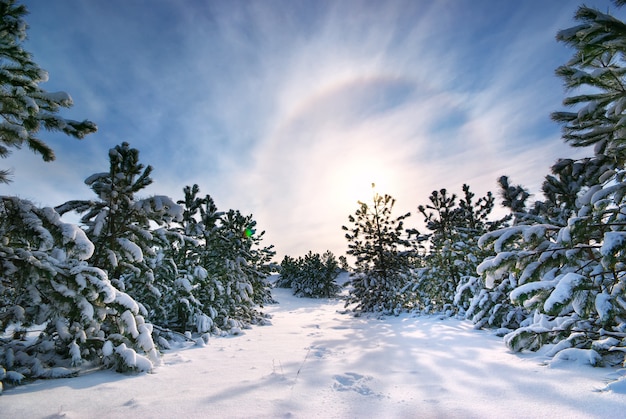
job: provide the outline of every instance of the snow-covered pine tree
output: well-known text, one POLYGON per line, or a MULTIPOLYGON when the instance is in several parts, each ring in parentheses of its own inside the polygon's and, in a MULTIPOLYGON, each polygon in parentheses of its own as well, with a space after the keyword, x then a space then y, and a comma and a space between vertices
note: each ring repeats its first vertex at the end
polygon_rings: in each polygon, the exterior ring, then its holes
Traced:
POLYGON ((199 309, 202 314, 198 313, 196 318, 199 331, 204 332, 210 331, 219 333, 219 328, 216 324, 218 318, 224 315, 219 313, 220 303, 217 297, 224 292, 224 288, 218 278, 210 273, 211 265, 209 261, 213 253, 210 244, 211 240, 216 234, 219 221, 224 213, 219 211, 212 197, 207 195, 203 198, 198 197, 199 187, 195 185, 190 189, 185 189, 185 200, 178 202, 184 205, 185 212, 183 227, 188 236, 196 240, 196 246, 189 247, 180 255, 186 259, 187 269, 190 273, 193 268, 196 289, 194 293, 199 303, 199 309))
POLYGON ((144 167, 139 161, 139 151, 131 147, 125 142, 109 150, 110 168, 108 172, 98 173, 88 177, 85 181, 98 196, 98 201, 86 200, 70 201, 55 208, 61 215, 73 210, 82 215, 81 222, 86 228, 87 235, 96 247, 91 261, 94 265, 104 269, 115 286, 131 295, 140 305, 143 315, 150 319, 163 317, 161 299, 164 293, 173 292, 171 278, 154 276, 154 269, 159 259, 156 249, 167 248, 167 232, 161 231, 156 234, 152 230, 151 223, 161 226, 169 226, 170 222, 182 219, 182 208, 166 196, 155 196, 139 200, 134 195, 152 183, 150 166, 144 167))
POLYGON ((87 260, 92 256, 95 247, 78 226, 62 222, 59 214, 51 208, 38 208, 28 201, 13 197, 0 197, 0 310, 0 333, 13 335, 8 339, 0 339, 0 369, 12 372, 4 376, 5 380, 19 381, 22 377, 37 378, 49 378, 73 375, 80 364, 86 361, 96 364, 114 365, 119 369, 150 370, 159 361, 150 333, 150 326, 143 323, 138 315, 138 305, 133 299, 113 286, 103 270, 88 264, 87 260), (115 350, 124 344, 125 353, 115 350))
POLYGON ((463 196, 459 200, 456 194, 449 194, 447 190, 433 191, 429 199, 431 204, 418 206, 418 210, 423 216, 427 229, 432 232, 428 235, 429 245, 427 253, 423 256, 422 267, 415 270, 410 290, 417 296, 417 307, 421 310, 450 314, 463 313, 470 308, 470 302, 475 292, 481 288, 480 280, 476 273, 476 266, 488 255, 477 246, 478 240, 484 233, 497 227, 501 221, 488 221, 494 206, 494 198, 490 192, 474 202, 475 195, 467 184, 462 186, 463 196))
MULTIPOLYGON (((480 275, 458 286, 456 298, 471 296, 469 307, 465 313, 465 317, 472 320, 477 328, 487 327, 497 329, 503 334, 518 328, 529 316, 528 311, 511 302, 509 296, 516 283, 514 275, 505 276, 486 287, 484 276, 480 275)), ((515 224, 528 217, 526 202, 530 195, 526 189, 519 185, 514 186, 510 184, 507 176, 501 176, 498 181, 501 191, 502 205, 509 209, 511 213, 500 220, 489 229, 502 228, 508 226, 511 221, 515 224)), ((489 248, 484 248, 478 244, 483 237, 478 237, 474 251, 482 253, 482 257, 477 260, 480 264, 487 258, 493 255, 493 250, 489 248)), ((479 265, 474 270, 477 274, 479 265)))
POLYGON ((594 156, 576 161, 563 159, 552 168, 555 176, 549 177, 544 184, 545 201, 531 211, 524 224, 514 226, 488 235, 481 241, 498 252, 495 257, 484 262, 481 268, 489 282, 495 282, 507 274, 515 279, 516 287, 511 293, 510 298, 535 313, 522 327, 506 336, 506 343, 514 350, 535 349, 546 343, 557 343, 551 354, 571 346, 593 352, 589 359, 598 359, 599 352, 607 362, 623 361, 626 342, 626 266, 623 261, 626 254, 626 201, 626 188, 624 164, 626 158, 625 137, 626 71, 623 60, 626 43, 626 24, 607 14, 582 6, 575 15, 580 25, 559 32, 556 38, 576 49, 573 59, 556 71, 568 88, 578 89, 581 93, 565 98, 564 105, 580 107, 574 112, 554 112, 552 118, 563 125, 563 138, 570 144, 577 147, 594 146, 594 156))
POLYGON ((405 235, 404 220, 409 217, 411 213, 407 213, 396 218, 392 218, 391 214, 395 201, 391 196, 374 193, 372 206, 359 201, 359 207, 354 215, 348 217, 352 227, 342 226, 349 244, 347 254, 354 256, 356 260, 351 282, 353 286, 345 306, 356 303, 356 310, 366 312, 380 312, 384 314, 397 314, 407 307, 408 302, 402 291, 407 283, 409 272, 409 258, 411 254, 412 244, 405 235))
POLYGON ((192 325, 198 333, 211 332, 217 313, 215 306, 215 297, 219 292, 220 287, 208 273, 205 264, 207 252, 206 237, 216 228, 216 224, 223 213, 219 212, 212 198, 207 194, 203 199, 198 196, 200 190, 198 185, 183 187, 184 199, 176 202, 183 207, 183 216, 176 231, 180 234, 179 239, 171 249, 172 258, 178 270, 176 275, 175 286, 180 290, 167 297, 171 302, 171 312, 176 313, 178 326, 184 330, 190 330, 192 325))
MULTIPOLYGON (((38 85, 48 79, 48 73, 39 67, 30 53, 23 49, 23 42, 27 36, 27 25, 24 18, 27 13, 26 6, 16 4, 15 0, 0 0, 0 114, 2 118, 0 125, 0 157, 7 157, 13 148, 20 148, 25 144, 34 152, 40 154, 45 161, 52 161, 55 157, 53 150, 37 136, 40 130, 59 131, 76 138, 81 139, 88 134, 97 131, 95 123, 86 120, 81 122, 63 118, 58 115, 60 108, 70 108, 73 104, 71 97, 66 92, 47 92, 38 85)), ((8 183, 10 174, 9 170, 0 170, 0 183, 8 183)))
POLYGON ((177 202, 183 207, 183 218, 176 230, 181 236, 179 243, 173 251, 173 257, 179 269, 177 283, 184 284, 189 293, 184 299, 184 310, 188 318, 194 318, 198 332, 222 333, 222 330, 230 330, 235 332, 251 323, 263 322, 264 316, 257 311, 256 307, 272 301, 269 285, 267 280, 271 267, 270 261, 274 254, 271 246, 264 248, 259 247, 264 233, 255 234, 256 223, 251 216, 243 216, 239 211, 231 210, 227 212, 218 211, 215 201, 208 195, 200 199, 198 185, 184 187, 185 199, 177 202))
POLYGON ((256 224, 251 215, 244 216, 237 210, 230 210, 221 216, 215 228, 206 232, 206 250, 203 257, 203 264, 206 268, 210 279, 218 288, 210 301, 204 304, 212 304, 216 315, 216 327, 236 332, 250 323, 264 323, 264 315, 258 311, 257 307, 273 301, 269 284, 267 279, 272 269, 270 262, 274 254, 272 246, 259 248, 264 231, 257 235, 254 228, 256 224))
POLYGON ((309 251, 304 257, 299 259, 301 262, 297 265, 298 268, 294 275, 291 287, 295 296, 299 297, 316 298, 330 298, 336 296, 341 288, 335 281, 340 272, 338 263, 333 253, 327 250, 323 255, 309 251))
POLYGON ((285 255, 280 265, 280 275, 278 279, 275 284, 275 287, 282 288, 292 288, 293 284, 300 272, 303 261, 302 257, 295 258, 285 255))

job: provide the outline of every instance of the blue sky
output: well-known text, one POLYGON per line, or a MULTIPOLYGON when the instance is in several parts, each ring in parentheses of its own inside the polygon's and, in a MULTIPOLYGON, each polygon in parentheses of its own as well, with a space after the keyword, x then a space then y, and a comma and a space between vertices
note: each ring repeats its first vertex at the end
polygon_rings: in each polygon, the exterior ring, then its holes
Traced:
MULTIPOLYGON (((357 200, 369 200, 373 181, 379 193, 390 193, 397 201, 395 213, 413 212, 407 224, 420 227, 416 206, 427 203, 431 190, 445 188, 458 193, 465 182, 479 195, 496 190, 496 179, 504 173, 536 193, 555 159, 591 153, 570 148, 560 140, 560 128, 549 119, 550 112, 560 109, 565 92, 553 69, 567 61, 573 52, 555 41, 556 31, 575 25, 572 18, 580 1, 418 0, 396 1, 258 1, 158 0, 60 1, 28 0, 30 33, 26 46, 50 77, 41 87, 49 91, 66 90, 74 100, 74 108, 62 113, 66 118, 94 120, 100 130, 80 142, 54 133, 41 136, 56 151, 57 161, 45 163, 27 150, 16 151, 0 165, 14 170, 14 183, 0 186, 0 193, 20 196, 45 206, 96 197, 82 181, 91 174, 108 170, 108 149, 124 141, 140 151, 141 162, 154 166, 153 183, 143 195, 160 194, 181 200, 183 186, 198 183, 202 194, 211 194, 221 210, 232 208, 253 215, 266 234, 265 244, 275 244, 278 257, 330 250, 339 256, 348 248, 341 227, 357 208, 357 200)), ((623 16, 608 0, 590 0, 585 4, 623 16)))

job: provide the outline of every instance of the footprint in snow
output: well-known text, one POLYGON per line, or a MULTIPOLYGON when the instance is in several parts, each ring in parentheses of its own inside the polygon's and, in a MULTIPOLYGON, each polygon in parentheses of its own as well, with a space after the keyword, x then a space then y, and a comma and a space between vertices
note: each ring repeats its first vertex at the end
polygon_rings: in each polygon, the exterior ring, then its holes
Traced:
POLYGON ((330 355, 331 355, 331 351, 329 349, 322 347, 311 347, 312 351, 311 353, 315 358, 319 358, 321 359, 325 358, 330 355))
POLYGON ((366 383, 372 380, 372 376, 363 376, 363 375, 351 372, 347 372, 342 375, 336 375, 333 377, 335 381, 332 388, 336 391, 352 391, 365 396, 380 395, 371 390, 366 383))

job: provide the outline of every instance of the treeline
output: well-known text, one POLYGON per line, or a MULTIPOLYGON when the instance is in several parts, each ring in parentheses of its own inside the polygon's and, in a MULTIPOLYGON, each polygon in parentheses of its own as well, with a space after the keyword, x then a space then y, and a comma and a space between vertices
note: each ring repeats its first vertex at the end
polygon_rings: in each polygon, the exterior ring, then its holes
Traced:
MULTIPOLYGON (((41 208, 29 201, 12 196, 0 196, 0 393, 3 383, 15 383, 27 378, 70 376, 78 372, 80 366, 103 366, 123 370, 148 371, 159 362, 159 349, 168 347, 173 340, 191 339, 189 331, 196 331, 200 345, 210 334, 238 333, 250 324, 265 323, 265 316, 258 309, 272 300, 267 278, 272 268, 273 248, 260 245, 264 232, 256 233, 255 219, 236 210, 219 211, 210 195, 202 196, 197 185, 183 187, 183 199, 176 202, 166 196, 137 197, 151 182, 152 167, 139 162, 139 151, 124 143, 109 150, 109 170, 93 174, 84 181, 95 194, 94 199, 70 201, 54 208, 41 208), (63 222, 61 215, 74 211, 81 216, 79 225, 63 222)), ((60 110, 72 106, 71 96, 63 92, 47 92, 38 85, 47 79, 47 74, 22 47, 28 26, 24 20, 27 10, 13 0, 0 0, 0 158, 25 145, 47 161, 54 160, 54 151, 38 137, 41 130, 58 131, 79 139, 98 130, 94 122, 69 120, 58 115, 60 110)), ((0 172, 0 183, 9 183, 12 172, 4 170, 0 172)))
POLYGON ((552 119, 563 126, 563 139, 574 147, 593 146, 592 154, 587 158, 558 160, 544 179, 541 198, 529 203, 529 192, 521 186, 511 184, 507 176, 499 178, 500 198, 510 214, 501 220, 488 220, 495 202, 492 193, 476 200, 466 184, 460 197, 443 189, 432 193, 429 204, 417 207, 429 232, 423 234, 404 225, 410 214, 392 218, 393 197, 375 195, 372 203, 362 203, 345 228, 350 253, 357 259, 348 304, 355 304, 356 312, 398 313, 404 311, 458 315, 472 320, 478 327, 496 328, 513 351, 535 350, 547 344, 554 344, 549 353, 556 356, 586 358, 591 364, 624 362, 626 347, 626 149, 626 70, 623 59, 626 48, 626 24, 611 16, 584 6, 575 14, 580 25, 559 32, 556 39, 574 48, 572 60, 555 70, 568 88, 581 93, 565 98, 564 104, 579 109, 552 113, 552 119))
POLYGON ((220 212, 210 196, 200 196, 198 185, 184 187, 184 198, 176 203, 164 195, 140 199, 135 195, 152 182, 150 166, 144 167, 138 160, 138 151, 125 143, 109 151, 110 171, 92 175, 85 180, 96 195, 95 199, 71 201, 54 208, 39 208, 28 201, 13 197, 0 197, 0 285, 0 327, 6 333, 0 342, 0 366, 7 381, 19 381, 25 377, 56 377, 74 374, 74 367, 87 363, 112 367, 118 370, 149 370, 159 362, 159 348, 169 348, 169 341, 188 331, 217 334, 238 333, 250 324, 265 323, 265 316, 257 309, 272 300, 267 278, 271 271, 272 247, 261 247, 263 232, 257 234, 254 219, 235 210, 220 212), (80 226, 63 222, 59 216, 71 211, 81 214, 80 226))
POLYGON ((349 268, 345 256, 341 256, 337 259, 331 251, 327 251, 322 255, 309 251, 305 256, 296 258, 286 255, 283 259, 280 265, 280 275, 274 285, 280 288, 291 288, 295 296, 310 298, 331 298, 336 296, 341 290, 341 286, 335 281, 341 272, 348 272, 349 268))

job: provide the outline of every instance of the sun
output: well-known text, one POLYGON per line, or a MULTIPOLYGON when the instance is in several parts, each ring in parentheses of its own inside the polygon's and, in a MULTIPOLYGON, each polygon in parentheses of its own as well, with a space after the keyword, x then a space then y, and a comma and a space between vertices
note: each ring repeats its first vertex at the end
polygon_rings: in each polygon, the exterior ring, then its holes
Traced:
POLYGON ((345 162, 335 177, 335 192, 342 201, 354 206, 358 201, 370 203, 375 193, 383 194, 388 193, 392 182, 392 172, 383 163, 372 158, 345 162))

